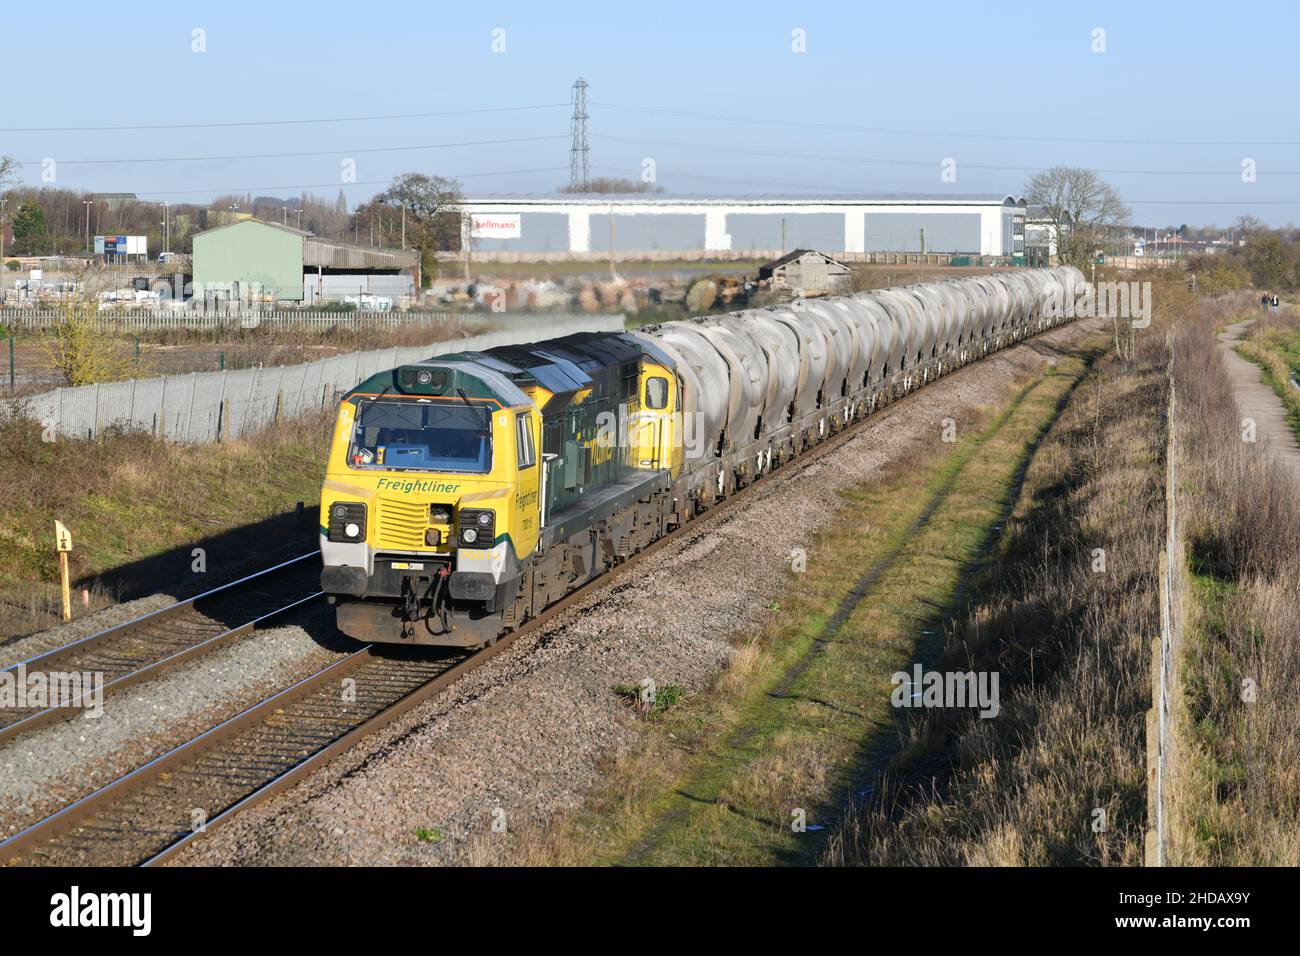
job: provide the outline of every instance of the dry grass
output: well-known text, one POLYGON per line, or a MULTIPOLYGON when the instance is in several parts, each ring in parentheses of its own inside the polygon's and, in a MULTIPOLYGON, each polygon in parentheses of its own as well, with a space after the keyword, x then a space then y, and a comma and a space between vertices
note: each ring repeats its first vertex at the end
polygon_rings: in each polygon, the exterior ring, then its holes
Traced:
POLYGON ((823 861, 833 865, 1134 865, 1142 863, 1146 810, 1144 714, 1150 703, 1148 639, 1160 632, 1156 574, 1164 524, 1164 321, 1158 314, 1156 327, 1138 337, 1131 361, 1111 353, 1098 361, 1034 456, 1000 544, 968 589, 968 601, 947 632, 941 671, 998 672, 1002 711, 990 720, 956 708, 927 710, 899 727, 908 746, 877 772, 871 791, 846 814, 823 861), (1093 570, 1097 548, 1105 551, 1105 571, 1093 570))
MULTIPOLYGON (((1294 476, 1285 473, 1260 445, 1242 441, 1231 386, 1213 338, 1214 329, 1233 317, 1208 306, 1177 331, 1173 367, 1179 398, 1177 430, 1182 477, 1180 496, 1192 589, 1181 674, 1185 709, 1180 724, 1183 756, 1179 781, 1173 851, 1175 862, 1193 865, 1294 865, 1300 857, 1300 774, 1295 756, 1300 748, 1300 620, 1300 508, 1294 476)), ((1259 322, 1261 337, 1294 327, 1292 318, 1270 316, 1259 322)))
MULTIPOLYGON (((96 575, 296 509, 296 501, 316 505, 332 423, 328 415, 306 416, 268 429, 248 439, 217 445, 175 445, 141 433, 109 433, 97 441, 71 440, 43 441, 40 425, 12 411, 0 409, 0 460, 22 463, 7 473, 5 507, 0 515, 0 638, 29 632, 54 623, 58 600, 55 586, 57 565, 52 548, 53 520, 60 519, 74 534, 73 574, 90 592, 90 600, 76 611, 98 608, 116 597, 94 583, 96 575)), ((214 552, 208 558, 211 573, 240 555, 214 552)))
POLYGON ((710 691, 694 696, 645 729, 638 748, 616 759, 585 807, 543 828, 512 829, 510 844, 495 860, 534 864, 647 863, 738 864, 816 862, 826 832, 792 833, 792 815, 801 808, 809 825, 831 823, 861 774, 863 752, 894 747, 889 675, 915 657, 938 607, 947 607, 965 570, 999 518, 1018 463, 1084 369, 1079 359, 1068 358, 1042 376, 1028 379, 1006 409, 989 408, 964 424, 966 439, 945 456, 921 441, 875 481, 843 491, 844 511, 810 550, 806 572, 795 575, 758 632, 739 641, 730 666, 710 691), (870 585, 861 581, 883 568, 870 585))

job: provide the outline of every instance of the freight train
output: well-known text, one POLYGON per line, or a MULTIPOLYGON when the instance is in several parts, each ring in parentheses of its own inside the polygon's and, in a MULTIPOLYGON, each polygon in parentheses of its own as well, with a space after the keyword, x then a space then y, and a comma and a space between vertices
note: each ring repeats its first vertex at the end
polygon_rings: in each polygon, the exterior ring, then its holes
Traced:
POLYGON ((342 397, 321 496, 322 583, 343 632, 365 641, 474 647, 490 644, 549 605, 864 416, 935 378, 1064 321, 1081 272, 1065 267, 1001 272, 677 321, 626 332, 576 334, 537 343, 444 355, 375 374, 342 397))

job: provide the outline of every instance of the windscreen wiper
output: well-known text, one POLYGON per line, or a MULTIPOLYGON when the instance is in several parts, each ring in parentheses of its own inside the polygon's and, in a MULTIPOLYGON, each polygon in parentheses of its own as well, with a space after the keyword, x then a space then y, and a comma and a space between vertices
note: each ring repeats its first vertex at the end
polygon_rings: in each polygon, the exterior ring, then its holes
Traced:
MULTIPOLYGON (((473 405, 466 394, 461 388, 457 387, 456 391, 469 409, 476 409, 479 407, 473 405)), ((484 420, 480 428, 480 434, 488 434, 490 431, 489 423, 490 417, 484 420)))

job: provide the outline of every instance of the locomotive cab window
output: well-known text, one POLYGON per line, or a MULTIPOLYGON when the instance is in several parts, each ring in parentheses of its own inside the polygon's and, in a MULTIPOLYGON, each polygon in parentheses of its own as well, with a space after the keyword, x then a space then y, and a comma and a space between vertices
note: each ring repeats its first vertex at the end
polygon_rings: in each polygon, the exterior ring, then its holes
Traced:
POLYGON ((531 413, 526 412, 516 415, 517 462, 520 469, 531 467, 536 463, 536 457, 533 433, 531 413))
POLYGON ((666 378, 656 376, 647 379, 645 390, 645 404, 648 409, 658 410, 666 408, 668 401, 668 382, 666 378))
POLYGON ((436 404, 426 401, 369 400, 359 406, 347 460, 350 467, 387 469, 487 473, 491 467, 490 413, 485 408, 460 404, 436 404))

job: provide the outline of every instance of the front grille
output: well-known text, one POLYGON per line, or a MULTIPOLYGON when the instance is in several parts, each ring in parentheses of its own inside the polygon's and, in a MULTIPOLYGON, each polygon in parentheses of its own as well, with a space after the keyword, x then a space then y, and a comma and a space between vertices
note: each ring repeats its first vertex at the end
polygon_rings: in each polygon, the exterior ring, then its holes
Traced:
POLYGON ((391 548, 407 550, 425 549, 424 533, 428 525, 428 504, 391 499, 380 499, 378 510, 378 529, 377 546, 381 548, 391 548))

